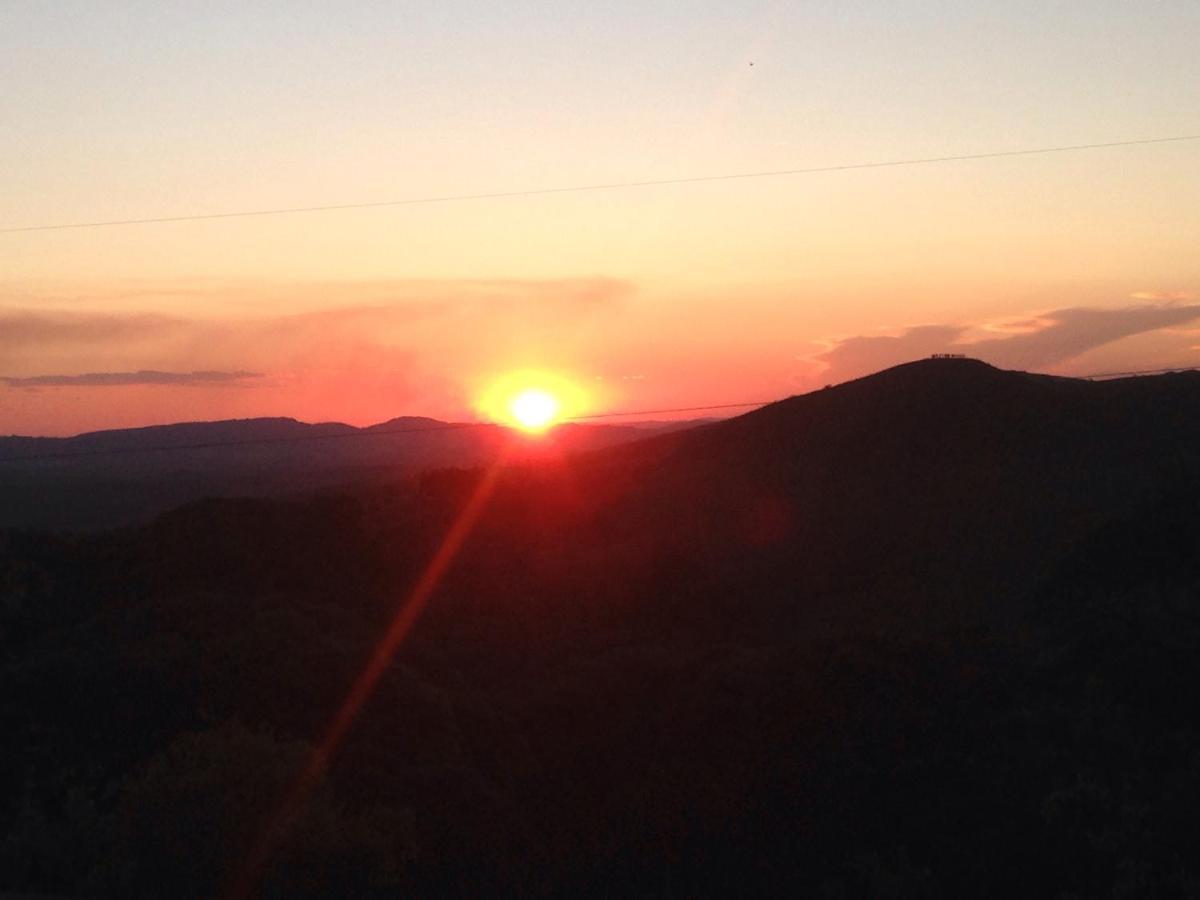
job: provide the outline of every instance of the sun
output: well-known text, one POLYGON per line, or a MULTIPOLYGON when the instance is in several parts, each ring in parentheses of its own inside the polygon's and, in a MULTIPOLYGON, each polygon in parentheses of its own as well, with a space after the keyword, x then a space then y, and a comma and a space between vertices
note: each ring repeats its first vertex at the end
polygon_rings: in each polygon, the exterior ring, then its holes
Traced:
POLYGON ((483 419, 517 429, 531 436, 539 436, 549 431, 559 423, 590 414, 597 400, 596 391, 584 388, 581 379, 559 372, 540 369, 519 369, 489 378, 477 386, 475 408, 483 419))
POLYGON ((546 390, 535 388, 528 388, 517 393, 510 402, 509 411, 515 424, 524 430, 532 432, 540 432, 554 424, 560 414, 561 403, 553 394, 546 390))

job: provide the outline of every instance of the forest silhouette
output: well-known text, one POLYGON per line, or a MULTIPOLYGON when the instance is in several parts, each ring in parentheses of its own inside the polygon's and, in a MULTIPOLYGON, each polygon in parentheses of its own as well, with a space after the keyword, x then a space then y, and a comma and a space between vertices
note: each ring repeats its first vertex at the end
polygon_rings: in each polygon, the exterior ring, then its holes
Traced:
MULTIPOLYGON (((816 897, 1188 897, 1200 894, 1200 653, 1200 372, 1095 382, 1003 371, 967 358, 916 362, 712 424, 563 456, 516 462, 499 472, 478 523, 255 878, 254 895, 267 897, 520 896, 707 896, 797 893, 816 897)), ((0 530, 2 686, 0 889, 75 896, 214 898, 231 890, 365 663, 488 470, 458 466, 423 472, 371 470, 354 483, 287 498, 199 499, 140 525, 93 533, 0 530)))

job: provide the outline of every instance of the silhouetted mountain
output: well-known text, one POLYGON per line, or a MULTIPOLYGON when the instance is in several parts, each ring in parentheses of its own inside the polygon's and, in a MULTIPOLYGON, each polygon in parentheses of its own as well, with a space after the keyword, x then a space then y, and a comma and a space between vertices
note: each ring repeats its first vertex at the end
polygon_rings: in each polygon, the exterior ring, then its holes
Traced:
MULTIPOLYGON (((508 445, 509 432, 499 426, 445 422, 425 417, 401 417, 361 429, 337 422, 310 424, 284 417, 173 424, 87 433, 68 438, 0 437, 0 527, 87 530, 139 523, 174 506, 203 497, 270 496, 344 484, 373 475, 408 473, 432 467, 481 465, 487 462, 508 445)), ((607 447, 658 432, 688 427, 688 422, 641 425, 568 424, 558 427, 551 447, 531 439, 521 453, 526 457, 607 447)))
POLYGON ((405 429, 424 429, 442 427, 447 423, 427 417, 413 416, 402 416, 374 425, 365 427, 364 431, 393 431, 405 429))
MULTIPOLYGON (((948 596, 1036 581, 1077 537, 1161 495, 1198 482, 1200 467, 1200 372, 1098 383, 999 370, 974 360, 936 359, 901 366, 867 378, 778 403, 721 424, 656 441, 653 482, 631 501, 643 513, 671 513, 649 525, 685 555, 706 558, 718 547, 735 548, 735 577, 744 582, 758 565, 766 582, 777 583, 780 566, 805 573, 808 589, 836 582, 842 595, 854 584, 867 596, 884 585, 890 595, 948 596), (1004 540, 983 539, 999 532, 1004 540)), ((635 459, 646 451, 633 446, 614 455, 635 459)))
POLYGON ((1178 375, 1095 383, 997 370, 971 360, 930 360, 784 401, 735 419, 572 455, 521 452, 495 433, 510 462, 493 477, 483 468, 370 472, 354 486, 282 499, 211 499, 184 505, 139 528, 81 538, 0 531, 0 754, 0 887, 95 896, 217 896, 252 852, 378 643, 473 498, 484 492, 483 513, 263 873, 262 896, 454 896, 1195 897, 1200 793, 1200 528, 1200 375, 1178 375))
POLYGON ((1200 372, 1098 383, 999 370, 973 360, 939 359, 904 365, 864 379, 779 402, 735 419, 594 454, 567 468, 515 476, 495 510, 497 541, 522 527, 514 518, 554 522, 548 540, 617 554, 638 570, 650 566, 671 582, 670 596, 690 597, 698 580, 734 598, 741 621, 775 627, 783 620, 844 615, 910 618, 976 616, 975 606, 996 592, 1023 599, 1083 536, 1159 497, 1200 482, 1200 372))

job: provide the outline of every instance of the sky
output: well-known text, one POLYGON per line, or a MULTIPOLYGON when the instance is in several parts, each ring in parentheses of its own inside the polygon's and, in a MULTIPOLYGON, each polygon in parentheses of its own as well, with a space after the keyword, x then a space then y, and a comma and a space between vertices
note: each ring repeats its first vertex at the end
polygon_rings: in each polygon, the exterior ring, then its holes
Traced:
MULTIPOLYGON (((1200 141, 1076 152, 595 192, 119 227, 0 233, 0 433, 61 435, 165 422, 275 415, 366 424, 405 414, 472 420, 490 386, 514 371, 544 371, 582 386, 590 413, 778 399, 936 352, 963 352, 1009 368, 1069 374, 1200 364, 1200 141)), ((0 9, 0 228, 387 200, 852 164, 1200 133, 1200 6, 1192 0, 1057 2, 573 2, 107 2, 9 0, 0 9)))

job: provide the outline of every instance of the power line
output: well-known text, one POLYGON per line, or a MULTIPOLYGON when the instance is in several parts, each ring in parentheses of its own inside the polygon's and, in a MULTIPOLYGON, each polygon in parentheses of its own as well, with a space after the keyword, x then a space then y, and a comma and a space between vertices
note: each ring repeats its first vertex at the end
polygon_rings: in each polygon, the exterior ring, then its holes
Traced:
POLYGON ((0 228, 0 234, 75 229, 155 224, 392 207, 455 202, 519 198, 561 194, 693 184, 737 180, 806 175, 846 171, 1025 156, 1192 141, 1200 140, 1200 134, 1019 149, 1013 150, 821 166, 814 167, 644 180, 637 180, 529 189, 419 197, 367 202, 288 207, 195 214, 31 225, 0 228))
POLYGON ((777 402, 779 398, 773 400, 755 401, 687 407, 602 413, 570 417, 564 421, 578 421, 602 418, 619 417, 642 416, 687 412, 695 412, 763 406, 777 402))

